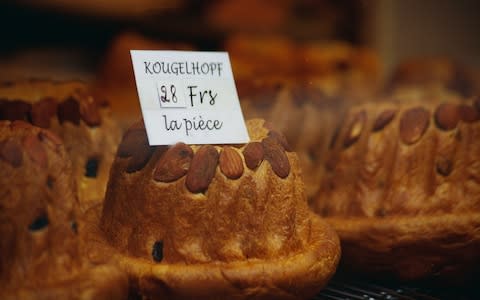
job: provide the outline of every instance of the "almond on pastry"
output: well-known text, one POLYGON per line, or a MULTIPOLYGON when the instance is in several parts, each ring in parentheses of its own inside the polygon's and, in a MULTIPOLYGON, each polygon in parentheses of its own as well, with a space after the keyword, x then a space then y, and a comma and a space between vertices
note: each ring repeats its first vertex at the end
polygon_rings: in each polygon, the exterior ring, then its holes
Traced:
POLYGON ((50 131, 18 121, 0 121, 0 226, 0 299, 7 299, 127 299, 128 289, 128 278, 122 270, 104 260, 93 263, 88 260, 83 241, 84 225, 78 215, 78 201, 72 165, 61 139, 50 131))
POLYGON ((281 141, 264 126, 264 121, 257 119, 246 122, 251 140, 247 145, 187 145, 180 143, 170 146, 144 146, 152 150, 149 160, 140 169, 130 172, 128 168, 137 153, 145 150, 125 151, 134 135, 143 136, 139 123, 126 132, 112 168, 103 210, 91 214, 92 232, 96 232, 94 252, 100 257, 104 255, 112 256, 128 273, 133 285, 141 295, 153 299, 307 299, 320 290, 334 273, 340 256, 338 237, 329 226, 309 210, 296 154, 285 149, 281 141))
POLYGON ((401 97, 393 101, 362 104, 351 108, 343 124, 339 125, 339 134, 325 160, 325 175, 321 181, 321 187, 312 205, 313 209, 335 227, 342 242, 342 261, 345 267, 356 272, 407 279, 443 278, 447 280, 461 281, 468 278, 480 265, 480 142, 480 123, 479 112, 472 99, 461 100, 456 96, 446 93, 433 99, 429 98, 405 99, 401 97), (351 124, 358 120, 358 112, 365 113, 364 124, 352 139, 351 124))
POLYGON ((39 127, 51 130, 62 139, 68 154, 73 163, 73 170, 78 189, 81 212, 85 211, 90 207, 102 203, 108 179, 110 166, 113 161, 117 145, 120 138, 120 128, 113 120, 107 103, 103 103, 97 98, 93 97, 87 85, 78 81, 68 81, 60 82, 36 79, 20 81, 0 83, 0 120, 22 120, 39 127))

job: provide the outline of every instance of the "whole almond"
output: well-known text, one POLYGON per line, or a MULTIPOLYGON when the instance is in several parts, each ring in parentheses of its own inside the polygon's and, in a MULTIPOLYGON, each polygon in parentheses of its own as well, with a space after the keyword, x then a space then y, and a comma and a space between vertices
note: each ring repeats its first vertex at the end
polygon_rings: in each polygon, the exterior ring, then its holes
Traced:
POLYGON ((98 106, 97 107, 97 102, 94 101, 93 97, 89 96, 85 96, 80 103, 80 115, 83 121, 88 125, 93 127, 94 126, 99 126, 101 123, 101 119, 98 106))
POLYGON ((264 151, 264 155, 265 159, 269 162, 275 174, 281 178, 285 178, 289 175, 290 171, 290 164, 287 156, 282 146, 278 142, 277 140, 271 137, 267 137, 262 140, 262 144, 264 151))
POLYGON ((155 169, 153 177, 156 181, 168 183, 168 182, 172 182, 180 178, 186 174, 189 168, 191 161, 193 157, 193 150, 187 145, 183 143, 177 143, 166 151, 157 163, 155 169))
POLYGON ((465 122, 468 123, 474 122, 480 120, 480 111, 479 111, 473 107, 468 105, 462 104, 463 105, 459 105, 458 110, 460 115, 460 119, 465 122))
POLYGON ((346 134, 343 144, 344 148, 348 148, 350 146, 358 140, 366 123, 367 115, 365 111, 360 111, 354 115, 348 126, 348 128, 346 134))
POLYGON ((2 100, 0 103, 0 119, 13 121, 16 120, 28 120, 28 117, 31 111, 31 104, 20 100, 15 100, 11 101, 7 100, 2 100))
POLYGON ((27 135, 23 140, 23 144, 26 152, 31 159, 36 163, 43 168, 47 168, 48 161, 47 154, 44 148, 37 135, 27 135))
MULTIPOLYGON (((128 154, 125 156, 132 156, 128 162, 126 171, 129 173, 135 172, 140 170, 147 164, 153 153, 156 147, 151 147, 149 144, 147 135, 145 130, 134 130, 130 132, 129 139, 124 143, 121 144, 123 153, 121 154, 128 154)), ((119 148, 119 154, 121 151, 119 148)))
POLYGON ((237 179, 243 175, 244 169, 243 162, 241 156, 233 148, 229 146, 224 146, 220 154, 219 163, 220 169, 225 176, 230 179, 237 179))
POLYGON ((246 164, 249 169, 253 170, 259 166, 263 160, 264 158, 264 152, 262 144, 259 142, 252 142, 247 144, 243 151, 243 154, 245 161, 246 164))
POLYGON ((455 128, 460 120, 460 113, 457 105, 449 103, 444 103, 439 105, 435 112, 434 116, 437 127, 443 130, 451 130, 455 128))
POLYGON ((379 114, 376 119, 373 125, 372 129, 373 133, 381 130, 391 122, 395 116, 398 110, 396 109, 388 109, 379 114))
POLYGON ((73 123, 75 125, 79 125, 80 123, 80 106, 77 100, 72 97, 67 98, 64 102, 58 104, 57 114, 59 122, 62 124, 68 121, 69 122, 73 123))
POLYGON ((187 173, 186 182, 186 186, 189 191, 193 193, 198 193, 206 191, 212 180, 215 174, 217 165, 218 165, 219 155, 217 151, 214 146, 208 145, 204 145, 199 148, 195 154, 191 162, 190 167, 187 173))
POLYGON ((128 162, 126 170, 127 173, 132 173, 140 170, 147 164, 151 157, 155 149, 155 147, 151 147, 147 144, 145 144, 138 147, 137 147, 136 151, 132 156, 128 162))
POLYGON ((268 136, 275 138, 279 143, 286 151, 291 152, 292 150, 292 149, 289 144, 286 137, 281 133, 277 131, 273 130, 271 130, 270 132, 269 130, 268 136))
POLYGON ((0 143, 0 158, 4 160, 12 166, 16 168, 21 166, 23 161, 22 151, 17 141, 16 141, 12 139, 11 139, 1 142, 0 143))
POLYGON ((31 118, 33 125, 44 128, 49 128, 51 119, 56 116, 57 110, 57 102, 52 98, 45 98, 37 102, 32 105, 31 118))
POLYGON ((132 156, 133 154, 137 152, 137 148, 141 145, 148 144, 148 138, 145 129, 139 129, 133 128, 135 129, 130 129, 125 133, 121 142, 118 148, 118 156, 124 158, 132 156))
POLYGON ((410 145, 416 143, 423 135, 426 131, 429 125, 430 112, 422 107, 416 107, 408 110, 404 112, 400 120, 399 132, 401 140, 406 144, 410 145))

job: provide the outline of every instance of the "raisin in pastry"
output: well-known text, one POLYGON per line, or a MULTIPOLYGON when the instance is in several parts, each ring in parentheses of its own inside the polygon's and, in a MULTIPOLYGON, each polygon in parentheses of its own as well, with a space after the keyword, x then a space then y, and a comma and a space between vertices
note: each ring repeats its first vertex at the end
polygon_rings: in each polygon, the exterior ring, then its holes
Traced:
POLYGON ((103 211, 99 216, 101 231, 105 239, 103 247, 97 247, 99 255, 107 253, 115 258, 129 273, 133 283, 143 295, 153 299, 262 299, 308 299, 324 286, 335 271, 340 255, 339 241, 334 231, 308 208, 296 155, 289 148, 284 137, 275 131, 265 127, 263 119, 246 122, 252 142, 240 145, 188 145, 181 143, 170 146, 149 147, 143 124, 134 126, 127 131, 120 145, 112 170, 103 211))
POLYGON ((110 169, 121 134, 118 126, 111 118, 108 106, 91 95, 86 85, 80 82, 57 82, 42 80, 31 80, 0 84, 0 119, 7 120, 23 120, 31 123, 36 126, 49 129, 60 136, 73 163, 73 171, 77 184, 81 209, 86 210, 91 206, 103 200, 110 169))
POLYGON ((398 99, 390 102, 360 105, 352 108, 339 129, 339 133, 325 162, 325 172, 320 191, 312 204, 314 209, 336 228, 342 242, 342 260, 346 267, 357 271, 389 275, 404 279, 423 279, 432 277, 461 280, 466 278, 480 266, 480 149, 480 100, 460 100, 448 96, 442 99, 398 99))
POLYGON ((50 131, 36 127, 22 121, 0 121, 0 258, 0 299, 126 299, 128 292, 127 276, 120 270, 112 265, 98 262, 94 264, 87 260, 80 235, 83 228, 78 222, 76 211, 78 203, 71 163, 60 138, 50 131))

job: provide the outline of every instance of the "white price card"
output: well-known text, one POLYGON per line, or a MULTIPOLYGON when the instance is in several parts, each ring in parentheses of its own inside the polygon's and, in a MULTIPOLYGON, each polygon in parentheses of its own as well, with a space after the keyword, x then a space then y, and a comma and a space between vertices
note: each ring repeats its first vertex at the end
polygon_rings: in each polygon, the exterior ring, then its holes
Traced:
POLYGON ((168 145, 183 141, 188 144, 232 144, 247 143, 249 139, 238 97, 227 52, 168 51, 140 50, 130 50, 131 54, 137 89, 145 125, 150 145, 168 145))

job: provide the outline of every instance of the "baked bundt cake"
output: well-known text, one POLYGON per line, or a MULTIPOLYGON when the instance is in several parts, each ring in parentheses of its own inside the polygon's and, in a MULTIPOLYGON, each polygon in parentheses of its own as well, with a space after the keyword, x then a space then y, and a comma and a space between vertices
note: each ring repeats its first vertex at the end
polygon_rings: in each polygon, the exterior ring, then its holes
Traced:
POLYGON ((71 163, 60 138, 48 130, 38 128, 22 121, 0 121, 0 255, 0 299, 126 299, 128 289, 127 276, 117 268, 106 264, 92 264, 85 259, 82 243, 79 239, 79 232, 83 227, 76 222, 76 211, 78 203, 72 171, 71 163))
POLYGON ((395 68, 387 88, 390 91, 403 88, 438 89, 438 88, 445 89, 456 92, 462 96, 469 97, 474 95, 480 91, 480 82, 474 71, 470 69, 466 66, 445 57, 428 57, 423 58, 419 57, 409 59, 402 62, 395 68))
POLYGON ((390 275, 402 279, 425 279, 438 278, 463 280, 480 267, 480 100, 466 101, 446 96, 435 100, 422 98, 360 105, 351 109, 340 128, 325 162, 326 171, 318 194, 312 205, 314 210, 334 226, 342 242, 342 261, 346 268, 372 274, 390 275))
POLYGON ((237 89, 243 112, 246 118, 262 118, 273 124, 280 132, 284 133, 293 150, 298 154, 306 188, 307 198, 312 198, 318 190, 320 180, 324 170, 321 164, 328 150, 329 142, 339 121, 345 110, 346 103, 337 97, 330 97, 315 87, 296 83, 288 80, 258 78, 254 80, 245 80, 237 81, 237 89))
POLYGON ((111 117, 109 109, 104 102, 100 102, 93 98, 84 83, 72 81, 68 82, 57 82, 42 80, 31 80, 9 83, 0 84, 0 120, 24 120, 36 126, 49 129, 61 137, 73 163, 73 172, 77 183, 81 209, 85 210, 92 205, 103 200, 111 164, 115 156, 115 151, 121 136, 120 130, 111 117))
POLYGON ((98 255, 108 253, 126 269, 133 283, 144 297, 155 299, 308 299, 324 286, 335 271, 340 255, 338 236, 319 217, 309 210, 296 155, 289 151, 285 138, 278 132, 265 128, 264 121, 259 119, 246 122, 252 142, 242 145, 188 145, 180 143, 170 146, 149 147, 143 124, 136 124, 125 133, 112 168, 99 228, 105 238, 103 247, 95 247, 98 255))

